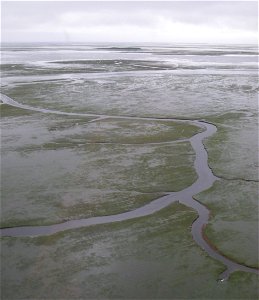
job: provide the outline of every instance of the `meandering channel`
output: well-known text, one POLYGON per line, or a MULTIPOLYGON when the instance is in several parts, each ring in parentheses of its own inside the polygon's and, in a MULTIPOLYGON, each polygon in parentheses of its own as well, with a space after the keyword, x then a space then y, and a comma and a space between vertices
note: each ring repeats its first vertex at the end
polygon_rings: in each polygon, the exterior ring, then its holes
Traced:
POLYGON ((155 118, 131 116, 117 116, 98 114, 76 113, 64 112, 33 107, 19 103, 6 95, 0 94, 0 98, 2 103, 19 108, 44 113, 49 113, 61 115, 65 115, 87 117, 93 117, 92 122, 101 119, 111 118, 122 119, 147 120, 160 120, 172 122, 173 121, 189 123, 204 129, 204 131, 195 135, 188 139, 196 155, 194 165, 198 178, 192 185, 178 192, 171 192, 141 207, 134 210, 114 215, 95 217, 85 219, 73 220, 58 224, 45 226, 27 226, 7 228, 0 229, 0 235, 16 237, 23 236, 35 236, 50 235, 65 230, 78 228, 86 226, 116 222, 147 216, 152 214, 162 209, 175 202, 179 202, 195 210, 199 215, 192 225, 192 235, 197 244, 203 249, 212 257, 225 265, 226 269, 223 273, 219 275, 219 280, 222 281, 227 279, 231 273, 238 270, 252 273, 259 274, 259 270, 255 268, 249 267, 238 263, 220 253, 207 238, 204 233, 204 229, 208 222, 210 213, 206 206, 195 200, 193 196, 205 190, 209 189, 218 178, 214 176, 208 165, 208 154, 203 144, 203 140, 213 135, 217 130, 216 126, 207 122, 200 120, 193 120, 170 118, 155 118))

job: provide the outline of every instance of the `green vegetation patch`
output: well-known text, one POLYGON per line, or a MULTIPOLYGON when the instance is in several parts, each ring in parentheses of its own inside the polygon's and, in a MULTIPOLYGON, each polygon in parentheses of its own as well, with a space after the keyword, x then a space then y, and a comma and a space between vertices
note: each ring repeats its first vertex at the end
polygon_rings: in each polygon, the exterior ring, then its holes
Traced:
POLYGON ((195 180, 196 174, 192 167, 194 157, 191 147, 187 142, 179 145, 167 146, 143 146, 103 145, 93 144, 77 151, 69 149, 35 151, 25 154, 13 151, 3 155, 2 160, 2 170, 5 174, 2 183, 3 192, 2 197, 3 213, 2 224, 9 225, 20 223, 24 225, 29 224, 38 217, 40 222, 45 219, 44 223, 53 223, 60 222, 69 215, 71 219, 121 212, 138 207, 164 193, 169 191, 180 190, 188 186, 195 180), (104 209, 111 204, 106 213, 104 209), (135 191, 145 195, 134 194, 135 191), (103 208, 100 203, 106 204, 103 208), (127 191, 129 196, 125 196, 127 191))
POLYGON ((200 129, 192 125, 176 122, 156 121, 107 119, 88 123, 93 119, 68 116, 60 116, 38 113, 33 113, 25 117, 15 115, 2 118, 2 171, 5 175, 2 181, 2 211, 1 226, 35 225, 59 223, 69 219, 76 219, 102 215, 116 214, 137 208, 163 195, 167 192, 181 190, 192 184, 197 177, 193 164, 195 156, 190 143, 182 140, 196 134, 200 129))
MULTIPOLYGON (((20 103, 35 107, 50 109, 54 110, 58 110, 70 112, 73 108, 72 100, 71 98, 71 102, 65 100, 65 86, 69 84, 70 80, 66 81, 60 79, 55 81, 47 78, 45 80, 37 82, 38 81, 29 80, 28 82, 16 84, 12 86, 3 87, 2 92, 20 103)), ((70 90, 70 94, 75 98, 74 90, 70 90)))
POLYGON ((0 107, 0 114, 1 118, 10 117, 24 116, 28 116, 34 113, 34 112, 15 107, 5 104, 1 104, 0 107))
POLYGON ((217 282, 218 275, 224 270, 224 266, 207 256, 205 252, 196 245, 191 236, 190 227, 197 216, 194 211, 178 203, 176 203, 150 216, 111 224, 92 226, 58 233, 50 236, 30 238, 2 238, 2 269, 3 279, 2 296, 8 299, 14 299, 18 297, 29 299, 33 298, 66 299, 94 298, 123 299, 232 299, 256 299, 257 276, 243 273, 237 278, 233 274, 228 282, 221 283, 217 282))
POLYGON ((14 299, 18 297, 27 299, 44 297, 49 299, 108 298, 118 298, 122 299, 135 298, 155 298, 190 297, 195 290, 195 296, 212 294, 210 288, 204 289, 208 283, 217 287, 217 274, 223 270, 222 266, 209 258, 197 247, 192 239, 189 229, 196 215, 193 211, 179 204, 175 204, 149 217, 112 224, 93 226, 59 233, 51 236, 30 238, 2 238, 2 272, 3 276, 2 297, 10 299, 14 299), (190 282, 199 283, 201 288, 194 289, 190 282))
POLYGON ((93 137, 93 142, 95 137, 97 141, 106 141, 115 142, 119 140, 121 144, 122 143, 134 143, 138 144, 147 143, 153 143, 166 142, 190 138, 197 133, 201 132, 201 128, 190 124, 188 122, 184 123, 175 121, 165 121, 143 120, 133 120, 135 119, 128 120, 112 119, 108 119, 99 121, 91 123, 91 129, 93 137))
POLYGON ((252 182, 219 180, 221 181, 216 182, 212 188, 194 197, 206 205, 211 210, 211 217, 208 225, 206 228, 206 234, 211 242, 225 255, 243 264, 250 266, 258 266, 258 252, 259 254, 258 244, 258 184, 252 182))
POLYGON ((91 143, 107 143, 130 144, 160 143, 174 141, 180 141, 184 139, 187 139, 200 132, 201 132, 201 128, 190 124, 171 121, 138 120, 134 119, 127 120, 112 118, 102 120, 89 123, 85 122, 83 123, 84 118, 81 118, 81 122, 76 122, 72 123, 66 120, 59 122, 53 123, 48 126, 48 130, 52 131, 54 136, 54 134, 60 138, 55 141, 58 143, 67 140, 73 147, 73 143, 78 144, 86 142, 91 143))
POLYGON ((238 179, 259 181, 259 177, 258 168, 259 164, 258 157, 258 115, 254 113, 232 112, 212 118, 213 117, 207 118, 216 125, 218 129, 217 133, 204 142, 209 155, 209 163, 215 175, 229 179, 238 179))

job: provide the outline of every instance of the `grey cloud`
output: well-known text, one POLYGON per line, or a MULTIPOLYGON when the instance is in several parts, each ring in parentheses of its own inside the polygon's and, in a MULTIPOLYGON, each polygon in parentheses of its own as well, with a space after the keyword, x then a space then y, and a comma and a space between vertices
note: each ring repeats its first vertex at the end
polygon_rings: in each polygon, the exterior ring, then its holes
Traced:
MULTIPOLYGON (((48 39, 48 32, 50 39, 54 39, 55 34, 51 33, 52 29, 55 31, 71 32, 78 30, 75 37, 89 42, 94 33, 98 32, 102 29, 110 32, 110 39, 113 31, 115 39, 121 37, 121 28, 127 28, 128 32, 139 27, 139 32, 148 31, 150 34, 149 40, 152 36, 152 31, 163 32, 165 26, 176 23, 180 24, 184 27, 192 25, 194 27, 200 26, 202 29, 211 28, 215 29, 226 28, 230 31, 240 30, 240 31, 255 35, 257 31, 257 2, 237 1, 181 1, 169 1, 165 2, 161 1, 143 2, 139 1, 101 2, 96 1, 92 2, 78 2, 74 1, 58 2, 3 2, 2 7, 2 32, 3 40, 14 40, 19 37, 19 39, 35 39, 35 33, 38 29, 45 41, 48 39), (84 37, 80 37, 80 28, 84 28, 85 32, 84 37)), ((101 41, 105 35, 101 34, 95 38, 101 41)), ((139 40, 143 37, 136 32, 136 39, 139 40)), ((132 39, 132 34, 129 34, 129 39, 132 39)), ((189 40, 187 34, 185 39, 189 40)))

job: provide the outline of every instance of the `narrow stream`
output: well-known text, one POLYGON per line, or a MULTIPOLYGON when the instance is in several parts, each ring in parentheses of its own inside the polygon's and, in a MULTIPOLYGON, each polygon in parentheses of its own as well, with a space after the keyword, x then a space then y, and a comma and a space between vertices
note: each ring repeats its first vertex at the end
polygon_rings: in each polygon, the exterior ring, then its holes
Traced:
POLYGON ((205 190, 209 189, 218 178, 214 176, 208 165, 208 155, 202 141, 207 138, 213 135, 217 130, 216 126, 204 121, 194 120, 184 120, 164 118, 149 118, 130 116, 114 116, 93 114, 73 113, 63 112, 52 110, 37 108, 19 103, 5 95, 0 94, 0 98, 3 103, 11 106, 43 113, 52 113, 62 115, 71 115, 78 116, 93 117, 97 120, 110 117, 120 119, 149 120, 158 120, 184 122, 192 124, 206 130, 193 136, 189 140, 196 155, 194 165, 198 178, 192 185, 179 192, 172 192, 145 205, 137 209, 120 214, 68 221, 63 223, 45 226, 29 226, 6 228, 0 229, 0 235, 16 237, 23 236, 35 236, 50 235, 65 230, 100 224, 104 224, 122 221, 150 215, 162 209, 175 202, 179 202, 195 210, 199 215, 192 225, 192 235, 197 244, 211 256, 225 265, 226 269, 223 273, 219 275, 219 280, 222 281, 226 280, 232 272, 240 270, 241 271, 259 274, 259 270, 255 268, 245 266, 234 261, 228 258, 215 249, 212 243, 209 242, 204 233, 204 229, 207 224, 209 219, 210 211, 203 205, 192 197, 205 190))

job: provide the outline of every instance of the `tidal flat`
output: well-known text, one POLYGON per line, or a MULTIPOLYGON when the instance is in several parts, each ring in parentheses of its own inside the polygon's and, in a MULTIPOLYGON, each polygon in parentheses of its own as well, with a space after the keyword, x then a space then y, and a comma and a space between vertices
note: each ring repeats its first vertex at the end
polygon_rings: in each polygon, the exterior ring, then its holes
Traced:
POLYGON ((177 299, 193 297, 198 299, 202 297, 210 299, 228 298, 243 299, 248 293, 250 298, 256 298, 257 291, 253 288, 257 285, 257 275, 243 274, 240 281, 234 276, 227 283, 217 283, 217 275, 225 268, 221 264, 207 256, 196 244, 193 240, 190 231, 190 227, 196 216, 195 212, 179 204, 175 204, 158 213, 147 217, 115 224, 101 225, 64 232, 45 237, 25 238, 3 238, 3 269, 6 275, 3 293, 6 298, 13 298, 17 292, 21 297, 29 299, 36 297, 75 299, 80 298, 139 298, 143 299, 154 298, 173 298, 177 299), (12 249, 12 254, 8 253, 8 249, 12 249))
POLYGON ((114 214, 134 209, 170 191, 178 191, 192 184, 197 177, 193 167, 194 153, 187 139, 201 130, 192 125, 174 122, 152 121, 130 121, 111 119, 97 121, 93 123, 86 119, 55 117, 37 113, 24 117, 17 116, 17 108, 7 107, 3 103, 2 108, 3 144, 2 151, 2 170, 5 175, 3 179, 3 214, 1 220, 2 227, 7 227, 21 225, 40 225, 57 223, 70 219, 77 219, 95 216, 114 214), (15 113, 10 117, 12 109, 15 113))
MULTIPOLYGON (((190 60, 188 65, 185 57, 171 55, 152 52, 153 58, 143 54, 134 59, 127 59, 127 51, 116 50, 116 60, 113 49, 107 49, 107 59, 99 61, 85 58, 86 51, 77 51, 76 58, 65 53, 62 62, 54 49, 44 60, 40 49, 34 52, 43 60, 28 61, 32 50, 13 49, 6 50, 6 63, 3 70, 2 93, 21 104, 40 109, 36 111, 1 103, 1 171, 2 175, 1 228, 58 224, 68 221, 119 214, 137 209, 171 192, 179 192, 186 189, 196 182, 198 176, 194 164, 196 155, 190 141, 192 137, 203 132, 204 128, 197 126, 193 120, 202 120, 215 125, 218 131, 203 141, 208 157, 208 165, 218 180, 208 189, 194 196, 198 201, 210 210, 210 220, 204 231, 210 243, 224 255, 239 263, 258 268, 258 149, 257 105, 258 79, 253 67, 249 68, 242 63, 246 56, 240 55, 242 62, 230 68, 208 62, 199 69, 199 63, 190 60), (15 56, 20 63, 8 62, 8 55, 15 56), (56 110, 64 114, 53 114, 43 110, 56 110)), ((218 277, 227 267, 212 257, 194 241, 191 231, 192 225, 198 216, 197 211, 177 202, 150 215, 121 222, 72 229, 41 237, 1 237, 2 275, 2 295, 4 299, 44 299, 77 299, 81 298, 134 299, 258 299, 258 275, 239 271, 233 272, 225 282, 219 282, 218 277)))

